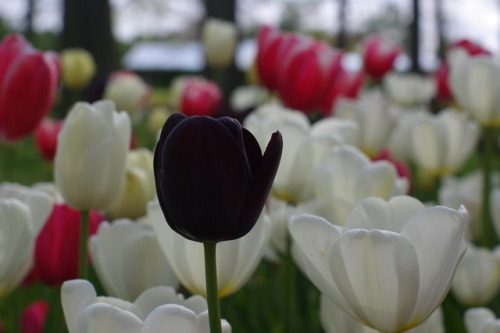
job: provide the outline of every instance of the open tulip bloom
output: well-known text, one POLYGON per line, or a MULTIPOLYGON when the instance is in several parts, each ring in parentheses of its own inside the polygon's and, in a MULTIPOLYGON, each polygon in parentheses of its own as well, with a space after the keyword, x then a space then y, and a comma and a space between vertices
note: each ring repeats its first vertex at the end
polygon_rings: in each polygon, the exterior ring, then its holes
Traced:
POLYGON ((465 233, 469 216, 464 207, 456 210, 441 206, 427 208, 419 201, 411 197, 399 196, 387 201, 372 197, 363 200, 351 213, 344 228, 332 224, 320 217, 309 215, 300 215, 292 218, 289 224, 291 235, 294 241, 295 258, 301 268, 326 297, 347 313, 364 324, 385 333, 396 333, 408 330, 422 323, 441 303, 449 290, 456 268, 466 249, 465 233))

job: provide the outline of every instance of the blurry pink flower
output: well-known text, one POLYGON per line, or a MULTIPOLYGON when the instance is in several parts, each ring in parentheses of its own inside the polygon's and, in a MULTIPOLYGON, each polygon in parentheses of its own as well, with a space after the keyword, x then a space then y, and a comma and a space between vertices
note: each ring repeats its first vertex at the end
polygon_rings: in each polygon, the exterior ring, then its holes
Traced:
POLYGON ((189 76, 179 78, 174 84, 174 104, 180 112, 188 116, 199 115, 214 116, 221 104, 222 100, 222 93, 218 86, 214 82, 200 77, 189 76))
POLYGON ((379 80, 389 71, 393 68, 394 63, 399 54, 402 52, 401 48, 397 45, 392 44, 386 41, 381 36, 369 36, 364 42, 364 55, 363 53, 364 68, 365 72, 374 79, 379 80))
POLYGON ((0 141, 9 142, 15 142, 30 134, 50 110, 55 100, 59 75, 59 58, 54 52, 42 52, 35 49, 21 35, 7 35, 0 44, 0 141))
POLYGON ((45 118, 39 125, 36 129, 34 133, 35 137, 35 141, 36 147, 41 156, 45 159, 51 161, 54 159, 57 147, 57 137, 61 129, 63 124, 63 120, 56 120, 45 118))
POLYGON ((46 319, 49 308, 48 302, 42 301, 36 301, 32 303, 23 311, 21 319, 21 333, 43 333, 46 319))

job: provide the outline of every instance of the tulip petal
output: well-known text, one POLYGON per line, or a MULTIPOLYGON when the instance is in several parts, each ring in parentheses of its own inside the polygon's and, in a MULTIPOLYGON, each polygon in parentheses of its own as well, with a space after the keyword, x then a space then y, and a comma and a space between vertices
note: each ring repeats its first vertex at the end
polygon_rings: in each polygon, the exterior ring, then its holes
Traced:
POLYGON ((86 307, 96 302, 97 298, 94 287, 87 280, 71 280, 63 283, 61 290, 61 302, 66 323, 71 333, 75 333, 79 315, 86 307))
POLYGON ((168 333, 198 333, 198 323, 196 314, 192 311, 182 306, 174 304, 167 304, 158 307, 149 314, 145 320, 143 332, 146 333, 165 333, 165 328, 168 328, 168 333))
POLYGON ((102 303, 95 303, 85 308, 79 315, 78 320, 71 333, 107 333, 111 332, 132 333, 141 333, 143 325, 142 321, 132 313, 108 304, 102 303))
POLYGON ((446 207, 438 206, 425 209, 414 216, 407 222, 401 231, 401 235, 407 237, 417 253, 420 270, 420 284, 419 297, 412 318, 417 321, 423 321, 442 302, 450 287, 458 263, 466 251, 466 243, 464 237, 468 222, 468 215, 463 205, 458 211, 446 207))
POLYGON ((399 234, 387 231, 375 230, 352 229, 345 232, 332 246, 330 253, 330 269, 333 279, 338 286, 340 293, 349 303, 349 307, 343 309, 355 317, 366 325, 384 332, 395 333, 400 332, 406 329, 416 301, 418 295, 419 273, 418 258, 410 242, 399 234))

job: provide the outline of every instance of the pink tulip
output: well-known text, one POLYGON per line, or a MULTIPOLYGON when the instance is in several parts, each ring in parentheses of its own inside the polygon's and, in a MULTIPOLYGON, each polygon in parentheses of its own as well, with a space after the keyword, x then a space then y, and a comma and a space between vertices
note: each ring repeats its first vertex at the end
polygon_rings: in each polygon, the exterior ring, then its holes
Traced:
POLYGON ((265 26, 260 30, 257 41, 258 47, 256 58, 256 68, 258 75, 261 84, 269 90, 273 91, 277 89, 278 72, 281 64, 292 48, 301 40, 306 38, 297 34, 286 33, 274 28, 265 26))
POLYGON ((48 313, 49 307, 48 303, 45 301, 36 301, 32 303, 23 311, 21 319, 21 333, 43 333, 46 319, 48 313))
MULTIPOLYGON (((55 204, 52 213, 45 224, 37 238, 36 243, 34 265, 24 283, 28 283, 39 280, 48 285, 57 286, 67 280, 76 279, 78 276, 78 264, 80 224, 80 213, 65 204, 55 204)), ((89 236, 95 234, 100 223, 105 219, 103 215, 97 212, 91 211, 89 221, 89 236)))
POLYGON ((456 48, 461 48, 465 50, 468 54, 472 56, 483 55, 491 55, 491 52, 487 50, 478 44, 467 39, 461 39, 449 45, 449 49, 456 48))
POLYGON ((371 36, 366 39, 364 43, 364 52, 363 56, 365 72, 374 79, 379 80, 389 71, 392 69, 395 61, 398 56, 402 51, 400 47, 389 43, 379 36, 371 36))
POLYGON ((57 137, 61 129, 63 124, 63 120, 56 120, 45 118, 39 125, 34 132, 35 144, 38 151, 43 158, 51 162, 54 159, 57 147, 57 137))
POLYGON ((7 35, 0 44, 0 141, 9 142, 15 142, 30 134, 38 125, 43 118, 50 110, 54 102, 57 90, 59 73, 59 58, 54 52, 42 52, 35 49, 20 35, 7 35))
POLYGON ((341 62, 343 55, 342 51, 335 50, 323 43, 304 38, 299 41, 287 52, 286 56, 283 60, 278 72, 277 90, 282 101, 287 107, 305 112, 310 112, 319 109, 330 90, 333 86, 341 69, 341 62))
POLYGON ((183 86, 180 95, 180 101, 179 108, 180 112, 188 116, 199 115, 214 116, 221 104, 222 100, 222 92, 214 82, 205 79, 193 77, 184 78, 183 86))

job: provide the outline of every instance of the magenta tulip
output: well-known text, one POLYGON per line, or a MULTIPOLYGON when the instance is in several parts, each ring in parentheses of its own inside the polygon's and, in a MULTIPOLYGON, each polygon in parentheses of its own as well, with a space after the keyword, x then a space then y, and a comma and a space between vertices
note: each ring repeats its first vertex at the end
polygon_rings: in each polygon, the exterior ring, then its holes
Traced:
POLYGON ((400 47, 390 43, 378 36, 369 36, 364 43, 364 53, 363 57, 364 63, 364 70, 369 76, 376 80, 382 79, 385 74, 393 68, 396 59, 402 51, 400 47))

